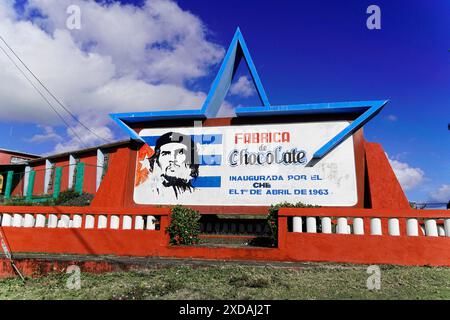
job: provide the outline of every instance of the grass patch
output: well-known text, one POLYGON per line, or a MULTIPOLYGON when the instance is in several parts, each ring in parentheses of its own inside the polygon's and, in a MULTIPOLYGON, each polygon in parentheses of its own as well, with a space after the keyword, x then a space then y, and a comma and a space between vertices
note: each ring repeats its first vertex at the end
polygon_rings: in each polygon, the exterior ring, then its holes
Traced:
POLYGON ((81 290, 68 290, 66 286, 69 275, 58 273, 50 274, 44 277, 30 279, 23 285, 18 278, 0 279, 0 299, 115 299, 119 300, 156 299, 328 299, 450 299, 450 268, 381 266, 381 289, 373 291, 366 289, 367 277, 366 266, 327 264, 311 264, 311 266, 296 269, 275 267, 247 266, 235 266, 229 265, 204 267, 174 266, 159 268, 154 267, 143 270, 97 274, 81 273, 81 290))

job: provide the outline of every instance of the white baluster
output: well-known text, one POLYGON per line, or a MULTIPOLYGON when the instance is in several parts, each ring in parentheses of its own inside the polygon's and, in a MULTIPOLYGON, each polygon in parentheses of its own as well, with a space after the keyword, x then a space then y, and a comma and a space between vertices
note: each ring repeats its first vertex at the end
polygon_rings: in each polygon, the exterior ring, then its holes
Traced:
POLYGON ((314 217, 308 217, 306 218, 306 222, 307 232, 310 233, 316 233, 317 231, 316 218, 314 217))
POLYGON ((99 215, 98 220, 98 229, 102 229, 107 228, 107 216, 103 215, 99 215))
POLYGON ((348 229, 347 218, 341 217, 340 216, 337 220, 337 234, 348 234, 348 229))
POLYGON ((441 237, 445 237, 445 230, 443 226, 439 225, 438 228, 438 235, 441 237))
POLYGON ((151 216, 147 216, 147 222, 146 229, 149 230, 155 230, 156 226, 155 225, 156 220, 155 217, 150 215, 151 216))
POLYGON ((408 218, 407 221, 407 235, 410 236, 417 236, 419 235, 418 230, 418 223, 417 219, 413 218, 408 218))
POLYGON ((61 217, 58 223, 57 227, 60 228, 69 228, 70 222, 70 216, 68 215, 61 215, 61 217))
POLYGON ((73 216, 73 220, 72 227, 75 228, 81 228, 82 226, 82 216, 80 215, 75 215, 73 216))
POLYGON ((113 229, 119 229, 120 224, 120 220, 119 216, 115 215, 112 215, 110 221, 110 228, 113 229))
POLYGON ((143 216, 137 215, 139 216, 135 216, 135 224, 134 228, 137 230, 143 230, 144 228, 144 220, 143 216))
POLYGON ((34 224, 35 220, 33 215, 31 214, 25 214, 24 225, 24 227, 34 227, 34 224))
POLYGON ((23 218, 21 214, 14 214, 13 219, 13 227, 22 227, 23 225, 23 218))
POLYGON ((58 220, 57 215, 53 214, 50 214, 48 220, 48 228, 56 228, 58 223, 58 220))
POLYGON ((123 217, 123 225, 122 229, 125 230, 130 230, 132 226, 132 220, 131 216, 126 215, 124 216, 123 217))
POLYGON ((37 214, 36 219, 36 221, 35 226, 38 227, 45 227, 46 218, 45 215, 41 214, 37 214))
POLYGON ((400 236, 400 232, 399 219, 397 218, 389 218, 388 221, 388 229, 389 235, 394 236, 400 236))
POLYGON ((301 233, 302 231, 302 217, 293 217, 293 232, 296 232, 301 233))
POLYGON ((7 226, 5 227, 11 226, 12 222, 12 218, 11 214, 5 213, 4 212, 1 223, 2 226, 7 226))
POLYGON ((425 232, 426 236, 438 237, 438 233, 436 221, 435 219, 425 219, 425 232))
POLYGON ((356 235, 364 235, 364 222, 363 218, 357 217, 353 219, 353 233, 356 235))
POLYGON ((450 219, 445 219, 444 221, 444 225, 445 235, 448 237, 450 237, 450 219))
POLYGON ((370 222, 371 234, 372 235, 382 235, 382 230, 381 219, 379 218, 371 218, 370 222))
POLYGON ((331 218, 329 217, 322 217, 321 220, 322 229, 322 233, 326 234, 330 234, 332 233, 332 229, 331 218))
POLYGON ((93 229, 95 224, 95 217, 92 215, 86 215, 85 220, 85 229, 93 229))

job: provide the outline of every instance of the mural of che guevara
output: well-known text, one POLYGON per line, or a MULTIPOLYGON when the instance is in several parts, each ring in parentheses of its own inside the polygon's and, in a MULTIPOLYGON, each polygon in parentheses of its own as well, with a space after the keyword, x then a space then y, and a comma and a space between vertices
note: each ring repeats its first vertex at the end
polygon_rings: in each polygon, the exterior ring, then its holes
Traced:
POLYGON ((191 183, 198 177, 199 172, 198 153, 196 145, 190 136, 174 132, 168 132, 159 137, 156 142, 154 154, 149 159, 150 171, 149 178, 149 182, 153 193, 166 196, 171 193, 177 198, 186 191, 193 192, 195 189, 191 183))

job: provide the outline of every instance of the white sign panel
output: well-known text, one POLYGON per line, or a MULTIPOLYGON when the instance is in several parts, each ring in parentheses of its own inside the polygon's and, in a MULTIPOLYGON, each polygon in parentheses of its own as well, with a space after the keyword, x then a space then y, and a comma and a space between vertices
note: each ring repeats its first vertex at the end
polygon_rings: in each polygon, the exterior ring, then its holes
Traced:
POLYGON ((347 121, 238 126, 144 129, 138 134, 148 143, 139 152, 136 169, 134 200, 136 204, 232 205, 249 206, 277 204, 285 201, 293 203, 300 202, 323 206, 354 206, 357 202, 356 178, 353 141, 351 136, 311 168, 306 165, 317 150, 348 125, 347 121))

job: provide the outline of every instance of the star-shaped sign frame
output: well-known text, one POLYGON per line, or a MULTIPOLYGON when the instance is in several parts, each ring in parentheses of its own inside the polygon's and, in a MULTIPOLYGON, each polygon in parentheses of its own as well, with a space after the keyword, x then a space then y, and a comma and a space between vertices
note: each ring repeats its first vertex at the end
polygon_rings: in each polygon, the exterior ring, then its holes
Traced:
POLYGON ((312 166, 323 158, 335 148, 363 126, 380 112, 389 100, 355 101, 347 102, 283 105, 271 105, 268 99, 240 29, 237 28, 217 75, 203 104, 201 109, 173 110, 167 109, 158 111, 110 114, 111 118, 134 139, 146 142, 128 125, 133 123, 148 122, 175 119, 183 119, 202 120, 217 117, 218 112, 228 92, 242 58, 245 60, 262 105, 253 107, 237 107, 235 111, 236 117, 240 117, 276 115, 322 115, 326 114, 345 115, 359 114, 357 118, 313 154, 307 166, 312 166))

